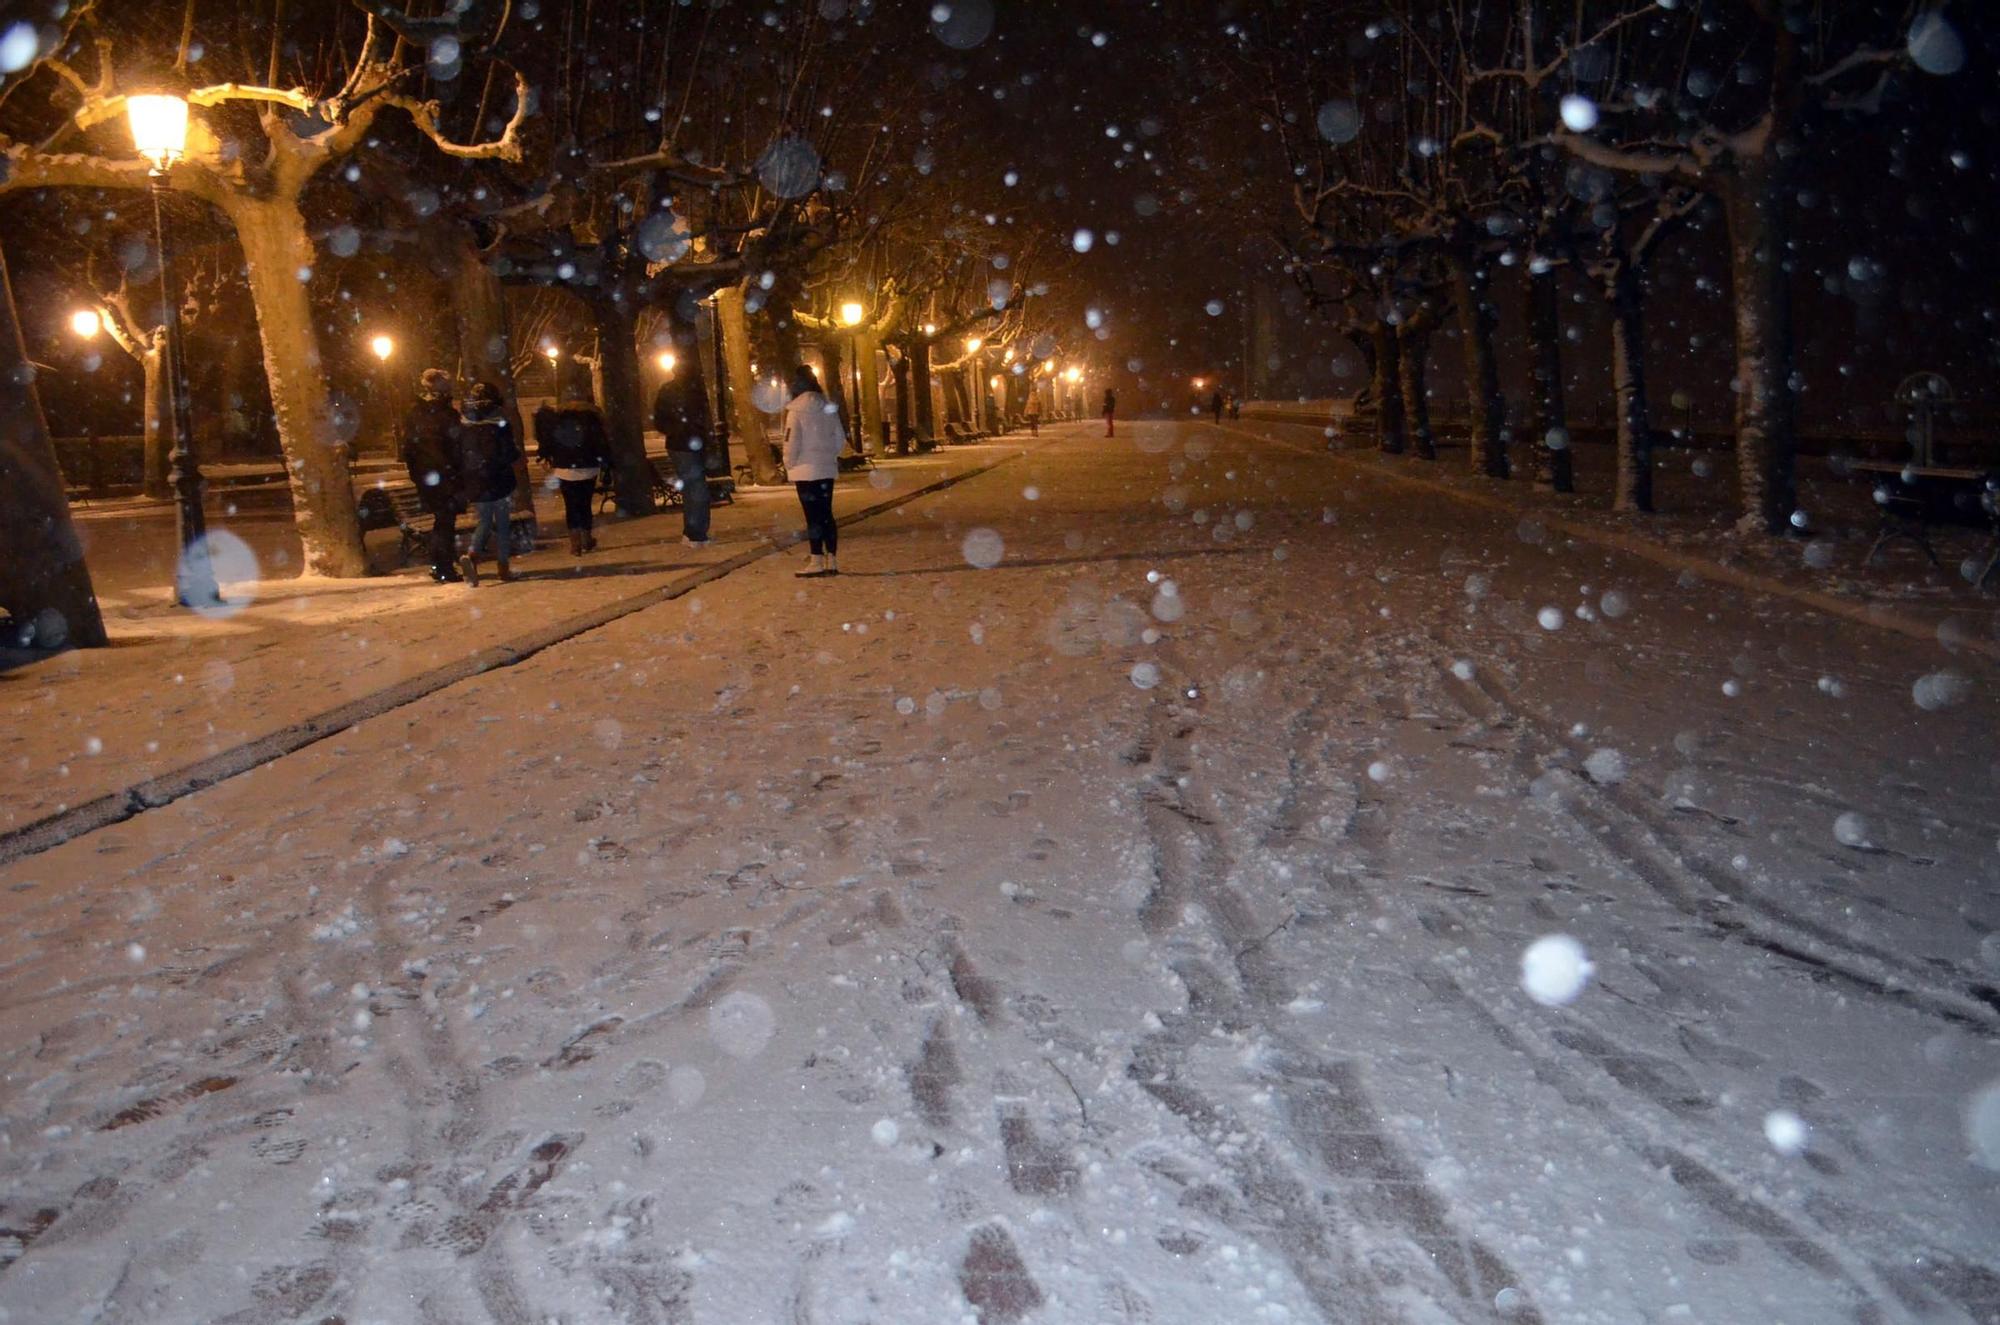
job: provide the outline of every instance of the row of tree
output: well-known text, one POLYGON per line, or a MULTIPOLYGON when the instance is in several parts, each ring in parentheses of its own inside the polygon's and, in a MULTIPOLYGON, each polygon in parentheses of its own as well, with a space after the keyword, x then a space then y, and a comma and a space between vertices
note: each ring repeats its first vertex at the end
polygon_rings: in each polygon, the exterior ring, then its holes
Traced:
POLYGON ((1799 378, 1791 313, 1794 283, 1811 275, 1797 263, 1800 208, 1813 196, 1808 174, 1863 126, 1896 125, 1917 81, 1950 76, 1965 63, 1963 40, 1938 2, 1747 0, 1720 6, 1668 0, 1393 0, 1353 19, 1271 0, 1235 10, 1207 72, 1215 86, 1249 111, 1282 163, 1284 188, 1243 200, 1312 304, 1333 318, 1366 360, 1382 449, 1436 457, 1426 372, 1432 334, 1454 323, 1462 351, 1472 466, 1495 478, 1509 474, 1495 281, 1498 267, 1521 267, 1531 470, 1538 481, 1563 492, 1572 488, 1559 282, 1567 277, 1603 301, 1609 315, 1617 449, 1616 508, 1649 512, 1653 505, 1646 315, 1653 263, 1675 236, 1718 228, 1724 233, 1733 317, 1740 529, 1779 532, 1794 517, 1799 378))
MULTIPOLYGON (((1065 249, 1040 252, 1000 225, 980 195, 1000 189, 998 166, 964 150, 942 171, 927 145, 956 93, 925 29, 869 27, 870 7, 631 6, 470 0, 427 16, 378 0, 295 11, 192 0, 176 8, 133 0, 86 0, 52 8, 32 58, 0 83, 0 202, 42 207, 87 248, 100 235, 120 332, 143 359, 156 319, 128 289, 156 257, 103 224, 144 199, 150 169, 125 139, 125 96, 173 90, 194 106, 186 155, 166 172, 173 193, 240 252, 308 572, 349 577, 369 572, 325 350, 352 260, 389 253, 426 267, 447 292, 462 376, 495 382, 511 403, 519 345, 508 315, 508 287, 555 289, 578 301, 595 336, 597 383, 612 439, 620 504, 636 514, 652 505, 643 448, 642 356, 652 349, 714 347, 735 434, 760 480, 776 474, 750 368, 754 360, 784 372, 813 340, 835 376, 843 348, 890 367, 900 385, 897 436, 932 435, 930 374, 957 368, 972 334, 1028 371, 1055 355, 1065 249), (859 324, 837 315, 845 303, 863 305, 859 324)), ((0 302, 0 412, 6 607, 20 621, 52 612, 72 643, 102 639, 10 295, 0 302)), ((858 434, 882 433, 878 392, 862 392, 858 434)), ((951 373, 945 398, 970 414, 965 373, 951 373)))

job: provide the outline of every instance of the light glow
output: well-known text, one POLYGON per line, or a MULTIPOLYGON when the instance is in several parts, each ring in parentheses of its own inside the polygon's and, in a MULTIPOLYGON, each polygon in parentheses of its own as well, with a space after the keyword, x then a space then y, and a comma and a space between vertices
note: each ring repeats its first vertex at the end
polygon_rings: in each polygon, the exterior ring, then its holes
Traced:
POLYGON ((96 311, 88 309, 79 309, 71 315, 69 322, 71 331, 79 337, 87 340, 95 338, 102 328, 102 319, 96 311))
POLYGON ((126 98, 128 119, 136 151, 152 162, 155 173, 163 173, 184 155, 188 125, 188 104, 183 98, 170 95, 139 95, 126 98))
POLYGON ((371 338, 369 345, 371 352, 380 360, 386 362, 395 352, 395 343, 393 338, 385 334, 377 334, 371 338))

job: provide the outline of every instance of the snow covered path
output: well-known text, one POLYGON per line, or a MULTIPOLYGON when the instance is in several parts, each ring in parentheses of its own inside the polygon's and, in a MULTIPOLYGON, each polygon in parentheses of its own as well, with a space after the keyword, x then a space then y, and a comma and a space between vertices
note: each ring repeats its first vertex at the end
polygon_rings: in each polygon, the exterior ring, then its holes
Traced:
POLYGON ((1987 662, 1715 588, 1381 481, 1284 436, 1161 422, 1109 442, 1068 436, 845 533, 839 579, 800 582, 777 556, 219 785, 1 869, 0 1320, 462 1325, 625 1322, 928 1325, 932 1322, 2000 1321, 2000 703, 1987 662), (1540 960, 1523 988, 1523 954, 1554 934, 1573 937, 1592 969, 1540 960))

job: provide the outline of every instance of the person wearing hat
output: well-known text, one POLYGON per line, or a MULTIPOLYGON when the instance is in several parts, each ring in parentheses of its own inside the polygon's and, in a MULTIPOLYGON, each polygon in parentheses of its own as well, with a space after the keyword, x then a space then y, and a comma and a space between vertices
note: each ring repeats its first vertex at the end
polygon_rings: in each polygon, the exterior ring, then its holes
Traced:
POLYGON ((478 586, 478 556, 491 535, 501 581, 511 581, 510 517, 511 499, 516 487, 515 464, 524 454, 504 415, 501 394, 491 382, 478 382, 469 390, 459 421, 462 495, 475 514, 475 527, 467 554, 457 564, 468 586, 478 586))
POLYGON ((459 440, 459 414, 452 401, 452 376, 440 368, 429 368, 420 375, 418 399, 405 416, 400 437, 401 458, 416 489, 421 507, 433 521, 427 545, 431 577, 438 582, 457 582, 461 577, 453 565, 455 522, 460 507, 459 440))

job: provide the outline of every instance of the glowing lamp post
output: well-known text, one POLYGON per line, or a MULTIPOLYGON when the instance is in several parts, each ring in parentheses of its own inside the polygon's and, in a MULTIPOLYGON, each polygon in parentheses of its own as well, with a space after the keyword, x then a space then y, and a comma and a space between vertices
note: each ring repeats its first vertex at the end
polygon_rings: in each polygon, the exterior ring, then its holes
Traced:
POLYGON ((677 365, 676 355, 671 351, 661 351, 656 357, 656 363, 664 377, 672 377, 677 365))
POLYGON ((370 339, 369 346, 370 350, 380 362, 385 363, 392 357, 395 351, 395 343, 392 337, 385 334, 377 334, 370 339))
POLYGON ((100 316, 95 310, 81 309, 73 313, 70 319, 70 330, 78 337, 85 340, 95 339, 102 328, 102 321, 100 316))
POLYGON ((840 323, 849 330, 847 344, 852 388, 849 418, 852 426, 852 441, 857 452, 865 449, 860 435, 862 420, 862 382, 858 351, 858 337, 854 332, 865 316, 865 306, 857 301, 846 301, 839 306, 838 315, 840 323))
POLYGON ((176 602, 184 606, 202 606, 220 601, 207 549, 205 519, 201 502, 204 483, 192 447, 192 426, 177 305, 170 290, 170 253, 166 243, 162 199, 168 190, 167 173, 185 154, 189 107, 184 99, 166 94, 127 97, 128 120, 136 151, 151 164, 150 189, 153 203, 172 433, 168 479, 176 498, 176 530, 180 553, 176 574, 176 602))

